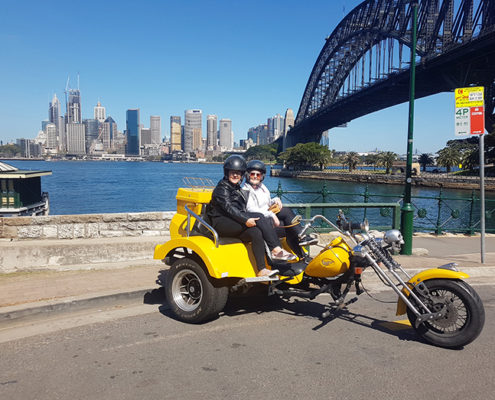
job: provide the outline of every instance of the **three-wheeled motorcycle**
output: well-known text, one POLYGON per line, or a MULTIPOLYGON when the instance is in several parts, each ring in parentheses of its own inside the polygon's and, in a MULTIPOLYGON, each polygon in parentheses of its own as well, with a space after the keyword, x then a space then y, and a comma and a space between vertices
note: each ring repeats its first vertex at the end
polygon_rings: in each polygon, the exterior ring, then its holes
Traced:
MULTIPOLYGON (((398 229, 384 232, 383 239, 370 234, 367 222, 359 223, 348 221, 343 212, 339 212, 338 219, 335 224, 322 215, 316 215, 308 220, 301 220, 304 235, 318 223, 324 222, 338 231, 341 235, 327 243, 313 258, 307 252, 304 258, 288 262, 277 262, 270 259, 267 251, 267 268, 278 269, 280 274, 270 277, 256 277, 256 269, 250 243, 246 244, 235 238, 219 237, 217 233, 204 218, 205 207, 211 199, 212 188, 193 187, 177 189, 177 211, 170 223, 171 240, 155 247, 154 258, 162 260, 170 266, 164 285, 167 300, 172 312, 178 320, 190 323, 200 323, 216 318, 225 306, 230 292, 258 284, 268 285, 268 294, 288 298, 294 296, 312 299, 323 293, 329 293, 334 306, 341 309, 358 298, 346 302, 346 297, 353 288, 357 296, 363 293, 361 278, 364 270, 371 268, 386 286, 398 294, 397 315, 407 314, 409 321, 417 333, 429 343, 446 348, 456 348, 472 342, 480 333, 483 327, 485 316, 483 304, 475 290, 464 281, 469 275, 457 270, 455 264, 449 264, 433 269, 426 269, 411 277, 394 259, 393 255, 404 242, 398 229)), ((291 250, 283 240, 285 250, 291 250)), ((325 312, 321 318, 328 317, 329 312, 325 312)))

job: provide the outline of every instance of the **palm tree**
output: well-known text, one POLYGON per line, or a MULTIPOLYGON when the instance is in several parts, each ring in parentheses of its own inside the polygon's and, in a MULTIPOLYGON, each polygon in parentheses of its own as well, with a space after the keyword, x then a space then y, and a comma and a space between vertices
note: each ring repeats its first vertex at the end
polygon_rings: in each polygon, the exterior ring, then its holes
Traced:
POLYGON ((352 172, 356 167, 360 160, 359 155, 355 152, 350 152, 346 154, 344 158, 344 165, 347 165, 349 168, 349 172, 352 172))
POLYGON ((375 171, 375 169, 378 164, 378 154, 369 154, 365 156, 365 163, 369 165, 372 165, 374 169, 375 171))
POLYGON ((457 149, 450 147, 446 147, 438 152, 439 155, 437 159, 437 163, 438 165, 446 167, 447 173, 451 173, 451 167, 459 164, 461 160, 461 153, 457 149))
POLYGON ((461 164, 462 162, 462 169, 465 170, 472 170, 479 165, 479 149, 473 149, 469 151, 465 151, 462 155, 461 164))
POLYGON ((418 160, 419 163, 422 167, 423 172, 425 172, 428 165, 432 165, 434 161, 430 155, 426 153, 422 153, 424 154, 421 154, 418 160))
POLYGON ((388 152, 383 152, 379 153, 379 165, 383 165, 386 169, 386 174, 389 174, 395 160, 396 162, 397 158, 397 154, 393 152, 387 151, 388 152))

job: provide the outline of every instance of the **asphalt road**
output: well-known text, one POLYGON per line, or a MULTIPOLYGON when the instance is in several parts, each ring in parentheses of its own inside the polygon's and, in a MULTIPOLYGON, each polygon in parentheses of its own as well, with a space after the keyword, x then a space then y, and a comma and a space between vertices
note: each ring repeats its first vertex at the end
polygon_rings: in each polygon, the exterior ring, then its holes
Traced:
POLYGON ((495 286, 477 286, 486 309, 486 325, 480 337, 462 350, 448 350, 431 346, 420 341, 412 329, 403 324, 396 323, 394 295, 387 292, 374 292, 375 299, 393 303, 383 303, 370 298, 366 294, 339 315, 320 321, 326 298, 320 295, 320 303, 299 300, 289 303, 257 297, 232 301, 218 320, 201 325, 188 325, 173 320, 162 306, 137 304, 78 314, 10 329, 0 332, 0 393, 0 399, 169 399, 368 399, 490 399, 495 391, 494 367, 495 351, 492 340, 495 329, 495 286))

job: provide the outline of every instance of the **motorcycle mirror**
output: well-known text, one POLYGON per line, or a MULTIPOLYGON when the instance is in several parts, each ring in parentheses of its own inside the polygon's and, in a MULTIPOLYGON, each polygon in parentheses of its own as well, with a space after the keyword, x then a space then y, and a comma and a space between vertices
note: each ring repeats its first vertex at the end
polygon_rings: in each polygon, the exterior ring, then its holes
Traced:
POLYGON ((366 217, 361 225, 361 229, 366 232, 369 232, 369 222, 366 217))

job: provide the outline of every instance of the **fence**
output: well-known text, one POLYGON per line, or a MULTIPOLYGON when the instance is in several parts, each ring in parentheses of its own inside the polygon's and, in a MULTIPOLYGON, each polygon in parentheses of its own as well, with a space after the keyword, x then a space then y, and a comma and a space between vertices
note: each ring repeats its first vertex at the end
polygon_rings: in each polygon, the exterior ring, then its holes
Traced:
MULTIPOLYGON (((392 217, 392 226, 397 226, 399 218, 397 214, 402 204, 404 194, 374 194, 369 191, 368 184, 361 193, 354 193, 330 191, 324 183, 320 191, 301 191, 283 190, 281 183, 279 182, 277 189, 272 191, 285 202, 287 206, 298 209, 299 213, 309 216, 319 208, 328 218, 336 217, 337 211, 340 207, 351 219, 358 220, 368 218, 372 227, 378 229, 391 224, 384 224, 384 218, 392 217), (347 196, 362 198, 362 202, 350 201, 346 203, 341 200, 347 196), (383 198, 396 200, 394 202, 384 203, 383 198), (383 201, 372 201, 379 198, 383 201)), ((470 196, 453 196, 445 195, 441 187, 437 196, 412 196, 412 203, 415 210, 414 231, 434 232, 438 234, 445 232, 473 234, 480 231, 480 200, 473 189, 470 196)), ((495 232, 495 199, 487 199, 485 202, 486 232, 495 232)))

